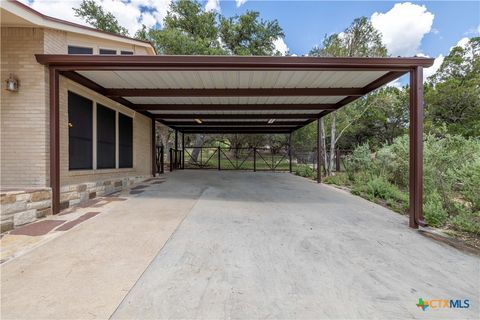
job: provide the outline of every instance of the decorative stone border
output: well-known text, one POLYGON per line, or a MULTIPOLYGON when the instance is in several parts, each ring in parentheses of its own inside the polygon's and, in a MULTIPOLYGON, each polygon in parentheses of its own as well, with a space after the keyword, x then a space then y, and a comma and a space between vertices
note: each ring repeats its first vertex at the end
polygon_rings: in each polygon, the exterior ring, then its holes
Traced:
MULTIPOLYGON (((1 227, 0 232, 4 232, 52 214, 51 205, 51 188, 42 188, 40 189, 26 189, 22 190, 8 189, 1 191, 1 227)), ((60 210, 62 210, 77 205, 94 198, 110 194, 124 189, 136 183, 146 180, 150 176, 131 176, 129 177, 110 179, 102 181, 77 184, 64 186, 60 190, 60 210)))
POLYGON ((12 229, 16 227, 36 220, 52 213, 51 208, 51 188, 42 188, 40 189, 12 190, 2 190, 0 195, 1 199, 1 225, 0 232, 4 232, 12 229))
POLYGON ((60 190, 60 210, 63 210, 67 208, 97 197, 113 193, 121 190, 129 186, 149 178, 148 176, 131 176, 118 179, 110 179, 96 182, 92 182, 63 186, 60 190))

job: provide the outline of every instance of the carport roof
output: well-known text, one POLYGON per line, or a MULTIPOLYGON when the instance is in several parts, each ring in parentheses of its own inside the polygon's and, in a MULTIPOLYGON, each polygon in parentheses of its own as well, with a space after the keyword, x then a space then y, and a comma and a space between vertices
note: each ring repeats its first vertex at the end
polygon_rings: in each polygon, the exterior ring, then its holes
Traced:
POLYGON ((433 58, 329 58, 307 57, 171 56, 40 55, 36 57, 38 62, 56 69, 64 76, 116 101, 136 111, 144 113, 176 130, 186 133, 289 133, 404 75, 414 68, 432 66, 433 58))

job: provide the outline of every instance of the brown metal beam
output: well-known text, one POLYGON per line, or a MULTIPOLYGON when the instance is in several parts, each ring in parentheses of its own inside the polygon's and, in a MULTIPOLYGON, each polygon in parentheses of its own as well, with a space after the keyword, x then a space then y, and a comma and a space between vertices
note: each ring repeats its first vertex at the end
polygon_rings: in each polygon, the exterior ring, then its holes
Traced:
POLYGON ((52 213, 57 215, 60 211, 60 137, 59 114, 60 116, 59 107, 59 72, 54 68, 49 68, 50 112, 50 186, 52 190, 52 213))
POLYGON ((407 71, 411 68, 417 66, 430 67, 435 59, 418 57, 410 58, 358 58, 354 57, 342 58, 300 57, 283 57, 271 56, 267 57, 251 56, 172 56, 165 55, 151 56, 144 56, 134 55, 130 56, 72 55, 35 54, 36 58, 40 64, 60 67, 64 70, 402 70, 407 71))
POLYGON ((270 124, 266 121, 215 121, 198 123, 194 121, 165 121, 164 124, 168 126, 182 127, 186 126, 207 127, 211 127, 220 126, 224 127, 233 126, 244 126, 246 125, 271 127, 280 126, 297 126, 304 122, 300 121, 277 121, 270 124))
POLYGON ((274 119, 316 119, 320 113, 298 114, 300 113, 290 114, 193 114, 183 113, 181 114, 152 114, 157 119, 196 119, 224 119, 228 120, 243 119, 267 119, 265 120, 274 119))
POLYGON ((106 88, 105 95, 109 97, 235 97, 286 96, 361 96, 365 94, 363 88, 261 88, 239 89, 162 89, 140 88, 136 89, 114 88, 106 88))
POLYGON ((418 228, 418 226, 426 226, 423 217, 423 71, 421 66, 410 70, 410 115, 409 136, 410 140, 409 179, 409 226, 412 228, 418 228))
POLYGON ((191 133, 273 133, 289 133, 293 130, 289 129, 280 129, 260 128, 211 128, 207 129, 186 129, 182 131, 182 132, 186 134, 191 133))
POLYGON ((337 108, 336 104, 137 104, 132 108, 138 111, 163 111, 167 110, 184 111, 231 111, 254 110, 306 110, 331 110, 337 108))
POLYGON ((274 126, 260 125, 254 126, 256 125, 251 125, 249 126, 220 126, 204 127, 198 126, 200 127, 192 126, 173 126, 173 128, 182 132, 185 131, 193 131, 193 130, 197 131, 220 130, 218 131, 225 130, 236 130, 238 129, 243 130, 243 129, 250 130, 248 129, 257 130, 257 129, 270 131, 283 130, 281 131, 286 130, 290 131, 296 128, 295 126, 274 126))

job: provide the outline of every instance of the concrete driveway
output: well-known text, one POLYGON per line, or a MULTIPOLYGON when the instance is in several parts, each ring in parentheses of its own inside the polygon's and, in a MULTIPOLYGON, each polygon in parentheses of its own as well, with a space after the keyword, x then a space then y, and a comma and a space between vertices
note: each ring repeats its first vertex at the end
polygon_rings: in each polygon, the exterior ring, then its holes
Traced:
MULTIPOLYGON (((479 318, 480 259, 426 237, 407 227, 407 218, 345 192, 284 173, 196 171, 190 170, 171 173, 166 182, 149 188, 118 205, 120 213, 112 210, 97 218, 27 254, 8 263, 8 272, 2 274, 2 311, 11 316, 69 318, 157 319, 163 318, 254 319, 264 318, 281 319, 355 318, 366 319, 444 318, 448 319, 479 318), (90 263, 88 270, 61 268, 55 272, 16 274, 11 269, 33 264, 44 255, 35 256, 35 251, 44 250, 55 260, 54 249, 60 255, 63 242, 79 242, 89 235, 102 229, 102 224, 115 222, 116 214, 124 223, 115 223, 115 237, 124 231, 131 237, 129 222, 134 224, 139 240, 121 242, 128 257, 118 250, 118 259, 109 254, 110 262, 90 263), (470 309, 429 309, 423 311, 415 305, 419 299, 470 299, 470 309), (32 281, 32 275, 46 280, 68 282, 55 291, 37 288, 32 291, 28 283, 16 278, 25 276, 32 281), (81 286, 80 295, 90 294, 88 299, 74 298, 75 286, 81 286), (47 305, 41 303, 46 293, 54 295, 47 305), (107 269, 116 274, 117 282, 108 274, 107 269), (8 285, 4 287, 4 276, 10 277, 8 285), (70 292, 63 298, 61 288, 70 292), (145 245, 149 254, 142 254, 145 245), (128 262, 134 265, 129 273, 128 262), (162 217, 163 211, 170 213, 162 217)), ((108 241, 96 240, 96 249, 111 246, 111 235, 104 235, 108 241)))

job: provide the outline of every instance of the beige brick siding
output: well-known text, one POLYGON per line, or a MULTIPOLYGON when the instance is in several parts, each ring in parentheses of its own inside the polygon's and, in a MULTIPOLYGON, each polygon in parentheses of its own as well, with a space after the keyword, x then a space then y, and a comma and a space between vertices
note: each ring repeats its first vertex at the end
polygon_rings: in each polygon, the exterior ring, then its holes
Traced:
POLYGON ((151 172, 151 119, 141 114, 135 112, 103 96, 80 85, 63 77, 60 77, 60 91, 59 95, 60 105, 60 165, 61 169, 60 184, 63 186, 88 182, 102 181, 108 179, 119 178, 129 176, 148 176, 151 172), (104 105, 112 109, 133 117, 133 168, 92 170, 69 171, 68 156, 68 90, 72 91, 87 98, 104 105))
POLYGON ((1 28, 1 105, 0 109, 1 125, 1 186, 6 187, 43 187, 48 185, 48 105, 46 101, 48 86, 46 85, 47 75, 46 68, 36 62, 34 54, 43 52, 44 48, 43 35, 43 30, 34 28, 1 28), (19 92, 10 92, 5 90, 5 81, 11 73, 19 79, 19 92))
MULTIPOLYGON (((1 186, 25 188, 49 186, 49 101, 48 70, 36 62, 34 54, 41 53, 66 54, 69 36, 63 31, 47 29, 5 27, 1 31, 1 78, 2 82, 1 99, 1 186), (5 81, 11 72, 19 79, 20 85, 19 92, 13 93, 5 90, 5 81)), ((66 79, 60 77, 60 104, 61 150, 61 186, 129 176, 142 176, 149 175, 151 170, 150 143, 150 132, 151 120, 111 100, 66 79), (72 172, 68 170, 68 124, 67 93, 69 89, 118 111, 134 117, 133 127, 134 143, 133 169, 119 169, 72 172)))
POLYGON ((49 54, 68 54, 67 36, 67 32, 58 30, 48 29, 44 29, 44 53, 49 54))

